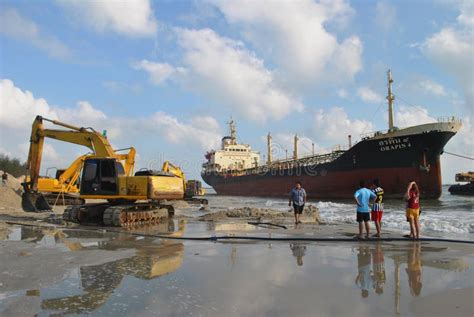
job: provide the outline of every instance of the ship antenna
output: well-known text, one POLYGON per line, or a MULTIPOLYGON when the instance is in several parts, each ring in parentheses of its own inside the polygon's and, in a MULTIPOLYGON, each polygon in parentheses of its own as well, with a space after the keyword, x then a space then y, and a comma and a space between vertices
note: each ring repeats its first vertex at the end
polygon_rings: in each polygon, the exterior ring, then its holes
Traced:
POLYGON ((395 98, 393 94, 392 93, 392 86, 393 80, 391 70, 388 70, 387 74, 388 84, 388 94, 386 98, 388 101, 388 113, 389 131, 393 131, 394 129, 394 125, 393 106, 393 102, 395 98))

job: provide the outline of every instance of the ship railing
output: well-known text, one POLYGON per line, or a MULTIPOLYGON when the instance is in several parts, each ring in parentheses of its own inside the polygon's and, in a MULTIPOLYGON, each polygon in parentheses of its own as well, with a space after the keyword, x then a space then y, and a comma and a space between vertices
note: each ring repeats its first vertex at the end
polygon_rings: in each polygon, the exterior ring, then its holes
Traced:
POLYGON ((389 132, 388 128, 387 130, 382 130, 370 132, 361 134, 361 140, 364 140, 372 138, 380 135, 385 134, 389 132))
POLYGON ((295 160, 290 159, 286 160, 274 161, 269 165, 263 165, 256 167, 245 169, 223 169, 218 172, 224 174, 231 176, 237 176, 258 174, 265 173, 272 170, 280 170, 298 168, 303 168, 310 167, 321 164, 332 162, 345 152, 344 150, 338 150, 330 153, 319 155, 313 155, 302 158, 295 160))

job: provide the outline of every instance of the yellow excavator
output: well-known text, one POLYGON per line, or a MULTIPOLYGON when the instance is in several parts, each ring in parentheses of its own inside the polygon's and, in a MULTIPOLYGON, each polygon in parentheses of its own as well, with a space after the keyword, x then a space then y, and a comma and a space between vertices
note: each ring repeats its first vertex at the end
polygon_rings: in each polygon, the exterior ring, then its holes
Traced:
POLYGON ((23 183, 24 191, 22 198, 23 210, 35 212, 51 209, 43 195, 38 190, 38 183, 43 147, 45 138, 50 138, 60 141, 81 145, 89 148, 93 153, 84 158, 79 192, 82 199, 93 200, 101 200, 107 202, 89 203, 66 208, 63 216, 63 220, 81 223, 96 223, 117 226, 126 226, 138 223, 154 223, 173 214, 174 210, 170 203, 163 203, 173 200, 184 200, 185 192, 183 178, 168 172, 152 173, 148 171, 141 171, 132 176, 134 164, 135 150, 131 148, 129 154, 117 154, 105 136, 91 128, 78 127, 57 121, 37 116, 33 122, 27 168, 29 179, 23 183), (45 121, 67 129, 47 129, 43 126, 45 121))
POLYGON ((190 180, 186 181, 186 178, 182 170, 168 161, 165 161, 162 167, 162 171, 165 172, 170 173, 182 179, 185 192, 185 200, 191 202, 195 202, 203 204, 208 204, 208 200, 204 198, 205 190, 202 186, 201 182, 197 180, 190 180))
MULTIPOLYGON (((57 169, 55 178, 49 177, 38 177, 38 190, 45 198, 49 205, 81 205, 85 203, 85 199, 79 197, 80 189, 79 181, 85 159, 95 157, 90 153, 79 156, 67 169, 57 169)), ((136 152, 134 148, 129 148, 125 149, 114 150, 116 154, 116 157, 125 163, 124 169, 126 175, 130 175, 133 170, 134 159, 136 152), (121 154, 116 153, 128 149, 128 153, 121 154)))
MULTIPOLYGON (((87 154, 78 157, 67 169, 58 169, 54 178, 52 177, 38 177, 38 192, 42 193, 49 205, 77 205, 84 204, 85 200, 79 197, 79 177, 82 170, 83 162, 87 156, 87 154)), ((29 181, 29 176, 26 180, 29 181)))

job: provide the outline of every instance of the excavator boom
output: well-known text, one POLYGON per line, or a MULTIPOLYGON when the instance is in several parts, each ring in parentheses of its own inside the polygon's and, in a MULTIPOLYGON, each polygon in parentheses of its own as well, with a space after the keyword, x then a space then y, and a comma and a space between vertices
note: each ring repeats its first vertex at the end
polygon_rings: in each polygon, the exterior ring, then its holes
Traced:
MULTIPOLYGON (((22 197, 22 205, 24 210, 36 212, 42 210, 50 210, 50 206, 42 195, 38 191, 38 187, 41 164, 44 142, 45 138, 49 138, 65 142, 84 146, 90 149, 92 152, 91 156, 98 158, 114 158, 125 161, 124 168, 128 176, 133 172, 135 149, 130 147, 128 154, 117 154, 110 144, 106 137, 91 128, 78 127, 58 121, 37 116, 34 121, 32 127, 29 152, 27 163, 27 176, 29 176, 29 180, 23 183, 25 193, 22 197), (55 125, 67 128, 70 130, 63 130, 45 129, 42 121, 48 121, 55 125)), ((60 182, 64 182, 77 174, 77 178, 80 172, 77 164, 82 164, 86 157, 80 157, 61 175, 60 182)))

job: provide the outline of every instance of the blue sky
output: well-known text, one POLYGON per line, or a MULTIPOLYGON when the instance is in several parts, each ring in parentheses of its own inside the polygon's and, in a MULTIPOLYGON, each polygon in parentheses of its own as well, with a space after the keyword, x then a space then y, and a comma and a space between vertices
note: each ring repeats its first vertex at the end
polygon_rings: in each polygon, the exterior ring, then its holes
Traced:
MULTIPOLYGON (((386 70, 392 69, 395 81, 396 109, 396 124, 401 127, 431 121, 438 117, 453 115, 463 118, 464 127, 445 149, 473 157, 472 128, 474 91, 473 48, 474 8, 470 1, 231 1, 111 1, 53 1, 2 1, 0 5, 0 73, 1 77, 0 152, 26 159, 30 125, 36 114, 53 117, 73 124, 92 126, 100 131, 106 128, 115 147, 135 146, 139 154, 138 167, 158 167, 160 160, 169 159, 183 166, 191 177, 198 177, 205 150, 217 147, 221 136, 226 133, 226 123, 231 115, 237 122, 239 139, 264 153, 265 147, 264 136, 271 130, 276 142, 291 152, 291 139, 294 132, 301 136, 303 150, 309 151, 312 141, 320 151, 346 142, 347 133, 357 139, 360 134, 386 128, 386 70)), ((43 166, 65 166, 85 149, 50 141, 47 146, 43 166)), ((443 182, 452 182, 456 171, 473 169, 472 162, 443 155, 443 182)))

